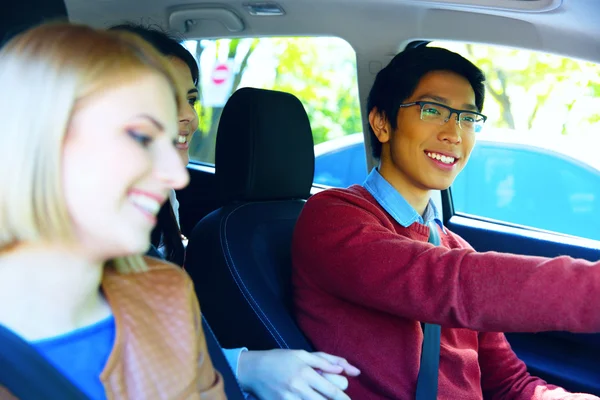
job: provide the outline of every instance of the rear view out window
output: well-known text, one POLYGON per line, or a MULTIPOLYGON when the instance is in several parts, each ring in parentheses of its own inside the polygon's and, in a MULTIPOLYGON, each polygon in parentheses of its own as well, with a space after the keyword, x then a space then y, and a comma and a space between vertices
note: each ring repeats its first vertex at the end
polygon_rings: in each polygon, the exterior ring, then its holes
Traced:
POLYGON ((600 189, 600 157, 596 154, 600 144, 600 65, 560 56, 504 47, 446 42, 433 42, 429 46, 444 47, 462 54, 483 70, 486 75, 486 97, 483 113, 489 117, 484 130, 479 134, 469 162, 451 188, 455 212, 567 234, 600 240, 600 189))
POLYGON ((190 145, 190 158, 193 162, 214 164, 216 134, 221 113, 227 100, 234 91, 242 87, 252 87, 277 90, 294 94, 303 103, 310 120, 315 145, 350 134, 362 131, 362 126, 358 93, 355 52, 348 43, 341 39, 329 37, 287 37, 283 38, 253 38, 186 41, 185 46, 195 55, 200 67, 200 100, 196 107, 200 120, 200 125, 190 145))

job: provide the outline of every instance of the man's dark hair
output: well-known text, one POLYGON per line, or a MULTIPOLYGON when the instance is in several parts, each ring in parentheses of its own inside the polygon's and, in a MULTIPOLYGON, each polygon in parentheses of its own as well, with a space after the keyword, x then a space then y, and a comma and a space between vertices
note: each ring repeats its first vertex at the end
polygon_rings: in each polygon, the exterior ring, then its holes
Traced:
POLYGON ((111 27, 109 30, 121 30, 135 33, 151 44, 163 55, 169 57, 174 57, 184 61, 189 68, 193 79, 194 85, 198 86, 199 72, 199 67, 194 57, 181 43, 184 38, 177 38, 173 35, 161 30, 159 26, 148 26, 138 25, 131 23, 126 23, 111 27))
MULTIPOLYGON (((375 108, 387 118, 393 130, 397 129, 397 122, 396 118, 401 104, 405 102, 414 92, 422 78, 429 72, 438 71, 449 71, 457 74, 468 80, 475 93, 475 104, 481 113, 485 95, 485 89, 484 85, 485 77, 482 71, 468 60, 458 54, 442 48, 420 46, 415 48, 407 49, 395 56, 388 65, 378 73, 367 100, 367 115, 375 108)), ((375 135, 369 123, 373 156, 379 159, 381 155, 382 145, 375 135)))

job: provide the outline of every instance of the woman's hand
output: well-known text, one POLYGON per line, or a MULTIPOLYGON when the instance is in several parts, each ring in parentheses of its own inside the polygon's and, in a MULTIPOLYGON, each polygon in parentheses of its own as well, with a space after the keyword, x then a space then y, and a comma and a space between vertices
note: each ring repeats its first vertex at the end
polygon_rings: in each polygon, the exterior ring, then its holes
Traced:
POLYGON ((337 400, 350 400, 344 391, 348 386, 348 380, 344 375, 352 377, 359 375, 360 371, 342 358, 320 352, 310 353, 303 350, 285 350, 278 349, 266 351, 250 351, 241 353, 238 364, 238 379, 243 389, 261 399, 270 400, 322 400, 326 399, 337 400))

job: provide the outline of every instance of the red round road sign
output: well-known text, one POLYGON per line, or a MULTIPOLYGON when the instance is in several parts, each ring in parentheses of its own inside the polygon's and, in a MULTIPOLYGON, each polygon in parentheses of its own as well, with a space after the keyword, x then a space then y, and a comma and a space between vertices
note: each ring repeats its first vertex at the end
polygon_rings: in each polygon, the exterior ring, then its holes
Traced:
POLYGON ((220 64, 215 67, 211 77, 213 82, 217 85, 221 84, 225 82, 229 76, 229 67, 225 64, 220 64))

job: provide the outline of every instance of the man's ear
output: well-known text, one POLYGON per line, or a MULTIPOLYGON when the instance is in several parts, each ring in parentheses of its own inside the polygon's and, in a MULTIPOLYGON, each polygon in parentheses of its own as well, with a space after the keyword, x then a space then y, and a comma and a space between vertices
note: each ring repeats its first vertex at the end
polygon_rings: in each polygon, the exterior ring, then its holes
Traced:
POLYGON ((390 140, 391 132, 391 127, 384 113, 379 111, 377 108, 373 108, 369 114, 369 122, 372 129, 379 142, 384 143, 388 142, 390 140))

